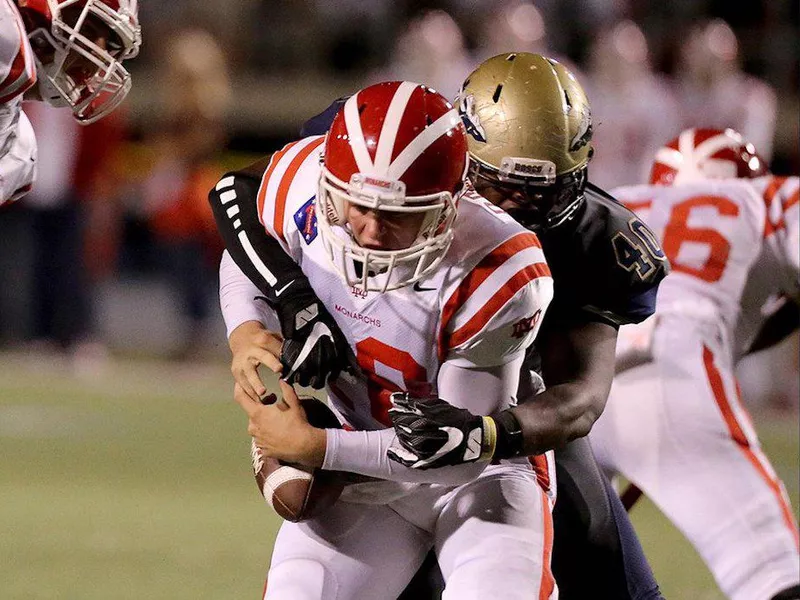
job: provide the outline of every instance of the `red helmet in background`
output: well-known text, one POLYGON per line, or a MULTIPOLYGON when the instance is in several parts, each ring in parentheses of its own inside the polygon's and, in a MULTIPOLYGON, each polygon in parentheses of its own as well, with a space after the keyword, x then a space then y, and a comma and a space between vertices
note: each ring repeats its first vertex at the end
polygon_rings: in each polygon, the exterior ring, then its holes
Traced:
POLYGON ((409 82, 388 82, 367 87, 348 99, 336 116, 327 135, 317 200, 317 216, 322 239, 336 268, 348 284, 376 291, 395 289, 417 281, 437 267, 452 242, 457 199, 463 191, 467 165, 466 131, 456 110, 443 96, 426 86, 409 82), (362 247, 348 230, 346 220, 346 203, 389 213, 420 214, 424 217, 414 243, 403 250, 375 250, 362 247), (362 264, 362 273, 354 277, 348 266, 348 258, 362 264), (380 283, 368 279, 370 273, 386 276, 380 283))
POLYGON ((141 44, 141 32, 138 20, 138 0, 17 0, 17 5, 23 18, 30 42, 36 56, 37 76, 42 99, 54 106, 69 106, 78 122, 86 124, 96 121, 111 112, 124 100, 131 86, 130 74, 122 65, 123 61, 137 55, 141 44))
POLYGON ((692 128, 685 130, 677 137, 657 151, 650 175, 650 183, 665 185, 708 179, 739 178, 755 178, 769 173, 766 163, 757 153, 753 145, 745 140, 739 133, 732 129, 725 130, 692 128))

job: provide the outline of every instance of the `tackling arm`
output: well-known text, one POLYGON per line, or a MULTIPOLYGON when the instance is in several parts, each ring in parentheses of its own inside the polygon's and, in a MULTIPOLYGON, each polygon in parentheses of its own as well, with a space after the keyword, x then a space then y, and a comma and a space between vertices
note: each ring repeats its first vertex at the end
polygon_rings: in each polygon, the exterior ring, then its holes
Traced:
POLYGON ((547 386, 546 390, 533 398, 520 399, 522 403, 509 411, 517 420, 522 431, 522 442, 518 452, 527 455, 538 454, 550 449, 562 446, 573 439, 587 435, 604 408, 609 393, 614 373, 617 328, 609 324, 596 321, 583 321, 566 328, 549 328, 546 321, 537 344, 542 357, 542 373, 547 386))
MULTIPOLYGON (((471 437, 469 424, 465 423, 465 428, 453 427, 443 430, 437 429, 430 441, 436 448, 428 459, 420 459, 400 443, 394 428, 375 431, 350 431, 334 429, 327 430, 326 452, 323 468, 333 470, 352 472, 381 479, 419 483, 460 484, 474 479, 488 463, 489 454, 479 461, 481 454, 480 431, 471 437), (425 467, 448 455, 475 454, 472 461, 454 460, 438 469, 425 471, 425 467)), ((443 363, 438 378, 439 393, 453 402, 447 406, 471 405, 478 399, 489 411, 508 405, 516 391, 522 359, 521 355, 503 365, 481 369, 468 369, 443 363)), ((480 429, 483 417, 474 417, 480 429)))

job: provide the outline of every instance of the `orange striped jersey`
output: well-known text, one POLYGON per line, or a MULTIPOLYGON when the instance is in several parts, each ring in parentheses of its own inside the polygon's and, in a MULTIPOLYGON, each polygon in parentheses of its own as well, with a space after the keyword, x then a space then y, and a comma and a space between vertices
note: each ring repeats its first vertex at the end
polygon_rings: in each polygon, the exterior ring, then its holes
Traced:
POLYGON ((672 186, 646 185, 617 188, 614 193, 619 200, 639 215, 657 235, 672 266, 672 272, 659 287, 656 313, 677 312, 699 319, 720 319, 729 329, 736 325, 746 284, 753 274, 753 267, 763 254, 769 254, 777 266, 771 273, 767 287, 775 292, 782 291, 797 295, 800 252, 798 237, 798 177, 776 177, 772 175, 755 179, 726 179, 701 181, 672 186))
POLYGON ((352 346, 364 374, 357 377, 344 375, 328 387, 332 401, 348 422, 357 428, 372 429, 388 425, 389 394, 403 389, 418 394, 436 393, 437 373, 444 362, 467 368, 487 368, 502 365, 522 356, 534 338, 553 294, 553 283, 538 238, 471 190, 460 199, 453 243, 432 275, 406 287, 381 293, 347 287, 333 267, 316 228, 315 201, 320 174, 320 160, 324 147, 324 137, 309 137, 288 145, 274 155, 264 171, 257 194, 246 200, 257 203, 260 220, 264 228, 302 268, 316 294, 332 314, 352 346))

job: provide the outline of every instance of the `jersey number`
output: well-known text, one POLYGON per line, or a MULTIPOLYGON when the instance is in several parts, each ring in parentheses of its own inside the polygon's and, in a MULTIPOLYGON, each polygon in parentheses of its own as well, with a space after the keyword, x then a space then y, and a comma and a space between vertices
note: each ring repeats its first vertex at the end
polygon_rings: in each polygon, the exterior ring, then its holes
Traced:
POLYGON ((628 272, 635 270, 640 279, 646 280, 655 270, 653 260, 663 261, 665 256, 650 230, 639 220, 634 218, 629 221, 629 228, 635 237, 635 241, 620 231, 611 239, 617 263, 628 272))
POLYGON ((409 353, 392 347, 371 337, 356 343, 357 362, 368 378, 368 393, 373 417, 384 425, 391 426, 391 421, 388 414, 391 403, 390 397, 393 392, 408 390, 416 395, 426 395, 431 392, 425 368, 417 363, 409 353), (405 390, 401 388, 391 381, 381 376, 376 373, 376 363, 379 363, 402 374, 405 390))
POLYGON ((674 271, 688 274, 711 283, 721 279, 730 251, 730 243, 722 234, 712 228, 688 226, 688 221, 692 210, 701 207, 714 207, 721 216, 737 217, 739 213, 738 205, 725 197, 715 196, 697 196, 676 204, 672 210, 669 221, 664 231, 663 246, 666 254, 669 258, 674 271), (687 242, 708 246, 708 254, 704 263, 699 267, 681 263, 678 259, 681 245, 687 242))

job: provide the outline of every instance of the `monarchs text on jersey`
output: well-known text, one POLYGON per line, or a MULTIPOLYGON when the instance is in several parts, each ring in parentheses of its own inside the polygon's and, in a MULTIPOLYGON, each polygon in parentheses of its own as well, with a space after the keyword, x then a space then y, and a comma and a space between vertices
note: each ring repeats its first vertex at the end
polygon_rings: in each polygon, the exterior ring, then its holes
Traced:
MULTIPOLYGON (((318 297, 332 314, 351 345, 362 372, 357 376, 344 374, 328 386, 333 405, 352 426, 361 430, 389 426, 390 393, 403 390, 424 396, 435 393, 438 370, 445 361, 464 368, 490 368, 521 357, 534 338, 553 293, 553 283, 538 238, 476 194, 469 192, 460 198, 453 242, 436 271, 412 285, 382 293, 348 287, 333 268, 317 231, 315 205, 324 137, 309 137, 293 143, 275 153, 260 178, 232 176, 224 179, 216 188, 222 197, 227 186, 238 191, 226 203, 228 217, 237 229, 238 203, 257 202, 259 218, 265 229, 301 267, 318 297)), ((487 410, 476 397, 474 405, 466 407, 479 414, 487 410)), ((259 268, 256 253, 249 253, 249 258, 259 268)))

